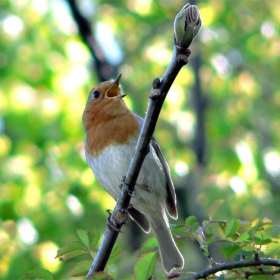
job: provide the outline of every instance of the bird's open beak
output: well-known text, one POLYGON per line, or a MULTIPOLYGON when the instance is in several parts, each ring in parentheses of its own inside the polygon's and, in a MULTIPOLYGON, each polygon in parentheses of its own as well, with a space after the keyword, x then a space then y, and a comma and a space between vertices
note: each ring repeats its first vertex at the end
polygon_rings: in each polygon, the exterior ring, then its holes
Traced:
POLYGON ((105 96, 108 97, 113 97, 122 98, 127 95, 125 94, 121 94, 121 89, 120 91, 119 85, 122 74, 120 74, 112 84, 108 90, 106 91, 105 96))

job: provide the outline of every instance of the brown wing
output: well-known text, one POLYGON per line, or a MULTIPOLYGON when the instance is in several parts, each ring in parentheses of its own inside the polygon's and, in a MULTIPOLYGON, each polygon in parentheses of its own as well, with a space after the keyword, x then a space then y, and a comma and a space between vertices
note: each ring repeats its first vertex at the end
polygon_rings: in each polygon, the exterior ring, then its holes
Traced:
POLYGON ((176 199, 175 189, 172 180, 169 167, 166 161, 158 144, 155 138, 153 136, 150 143, 154 149, 159 160, 163 168, 166 178, 166 187, 167 191, 166 206, 169 214, 172 218, 177 219, 178 217, 177 209, 176 204, 177 204, 176 199))

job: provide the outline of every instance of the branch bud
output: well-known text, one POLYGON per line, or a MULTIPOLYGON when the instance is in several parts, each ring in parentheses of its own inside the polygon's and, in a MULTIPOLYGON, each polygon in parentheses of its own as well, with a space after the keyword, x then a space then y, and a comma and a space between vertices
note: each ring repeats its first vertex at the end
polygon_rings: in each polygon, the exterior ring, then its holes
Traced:
POLYGON ((201 26, 201 21, 198 7, 194 5, 186 4, 182 9, 177 15, 175 18, 174 25, 174 30, 175 44, 179 47, 184 49, 188 48, 194 38, 195 38, 199 31, 201 26))

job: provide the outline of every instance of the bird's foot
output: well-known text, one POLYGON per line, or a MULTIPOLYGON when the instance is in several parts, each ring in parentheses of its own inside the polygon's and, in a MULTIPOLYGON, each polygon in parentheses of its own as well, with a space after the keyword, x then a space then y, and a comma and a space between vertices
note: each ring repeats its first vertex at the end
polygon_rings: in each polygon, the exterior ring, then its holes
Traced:
POLYGON ((107 219, 106 225, 110 228, 109 229, 119 232, 122 232, 119 227, 126 223, 126 222, 128 218, 128 211, 122 210, 121 212, 120 210, 114 211, 112 214, 111 210, 107 209, 106 211, 109 215, 107 219))
POLYGON ((123 176, 121 183, 119 187, 120 189, 125 190, 126 190, 131 197, 136 198, 138 197, 136 193, 135 194, 135 190, 134 193, 128 189, 128 187, 125 181, 126 180, 126 176, 123 176))

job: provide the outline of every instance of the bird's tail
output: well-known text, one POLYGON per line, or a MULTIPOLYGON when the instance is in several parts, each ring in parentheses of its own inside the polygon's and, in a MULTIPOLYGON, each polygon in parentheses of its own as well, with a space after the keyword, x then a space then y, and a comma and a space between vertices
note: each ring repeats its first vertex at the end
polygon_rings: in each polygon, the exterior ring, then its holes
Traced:
POLYGON ((153 228, 158 242, 161 259, 163 267, 168 274, 172 269, 177 268, 184 268, 184 260, 182 255, 176 245, 171 233, 165 211, 162 211, 162 213, 158 213, 149 219, 153 228))

